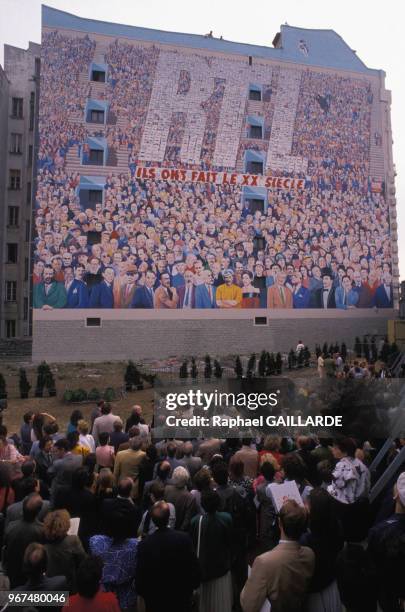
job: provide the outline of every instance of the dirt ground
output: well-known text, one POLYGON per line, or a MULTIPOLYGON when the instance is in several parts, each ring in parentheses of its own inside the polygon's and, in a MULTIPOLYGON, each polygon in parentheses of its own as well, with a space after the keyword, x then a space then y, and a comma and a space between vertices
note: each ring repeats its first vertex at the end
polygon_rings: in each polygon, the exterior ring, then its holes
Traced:
MULTIPOLYGON (((89 391, 94 388, 104 390, 108 387, 114 388, 119 399, 112 401, 113 411, 124 419, 128 416, 133 405, 138 404, 142 406, 144 416, 147 422, 151 422, 153 410, 154 389, 145 383, 145 388, 141 391, 126 393, 124 389, 124 376, 127 362, 79 363, 49 364, 55 379, 57 392, 57 397, 34 398, 34 392, 36 377, 36 366, 29 362, 22 363, 2 361, 0 365, 0 370, 6 381, 8 397, 8 407, 3 413, 3 424, 7 426, 10 435, 19 431, 24 413, 28 411, 49 413, 57 419, 61 432, 66 431, 70 416, 73 410, 78 409, 83 413, 85 419, 89 419, 91 411, 94 407, 95 402, 73 403, 64 403, 63 398, 65 390, 82 389, 89 391), (27 377, 32 387, 28 399, 21 399, 18 384, 20 366, 26 369, 27 377)), ((156 373, 162 382, 178 382, 178 372, 181 361, 173 360, 145 365, 142 369, 145 373, 152 372, 156 373)), ((283 374, 292 378, 301 377, 311 377, 317 374, 316 367, 312 367, 290 372, 286 370, 283 374)), ((220 362, 226 369, 223 376, 233 377, 233 357, 220 362)), ((198 360, 197 363, 201 378, 204 366, 203 360, 198 360)), ((244 368, 248 357, 243 357, 242 361, 244 368)))
POLYGON ((29 363, 19 364, 10 363, 6 365, 3 361, 0 365, 0 370, 6 381, 8 397, 8 407, 3 413, 3 422, 7 427, 10 433, 18 432, 22 421, 23 414, 28 411, 35 411, 47 412, 56 418, 60 427, 61 431, 65 431, 71 414, 74 409, 79 409, 87 420, 94 406, 94 402, 74 403, 64 403, 63 396, 66 389, 83 389, 89 392, 93 387, 102 390, 112 386, 121 399, 113 400, 114 412, 123 418, 127 418, 133 405, 138 403, 142 406, 147 422, 152 418, 152 411, 153 390, 148 384, 143 391, 124 393, 124 376, 126 364, 117 362, 90 364, 79 363, 75 364, 50 364, 56 383, 57 397, 51 397, 37 398, 33 397, 36 378, 36 367, 29 363), (18 383, 19 377, 19 367, 25 367, 27 374, 27 378, 32 386, 29 399, 20 399, 18 383))

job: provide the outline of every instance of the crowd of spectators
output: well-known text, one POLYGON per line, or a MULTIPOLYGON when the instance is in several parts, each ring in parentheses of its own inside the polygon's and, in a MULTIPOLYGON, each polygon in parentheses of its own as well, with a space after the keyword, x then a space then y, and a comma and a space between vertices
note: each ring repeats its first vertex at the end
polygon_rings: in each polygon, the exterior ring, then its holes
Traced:
MULTIPOLYGON (((245 199, 240 186, 135 178, 143 126, 145 122, 159 56, 158 46, 143 47, 114 40, 106 50, 107 79, 105 97, 112 120, 96 128, 112 148, 128 151, 128 172, 106 175, 103 196, 97 204, 82 207, 77 190, 81 176, 66 168, 66 152, 76 144, 82 150, 92 129, 76 117, 83 115, 89 88, 79 77, 91 63, 96 43, 87 36, 72 39, 55 31, 44 34, 44 57, 41 78, 40 141, 34 260, 34 308, 335 308, 345 310, 370 307, 389 308, 393 303, 389 216, 383 185, 376 188, 369 166, 370 119, 373 100, 369 81, 305 70, 302 74, 291 154, 309 159, 302 191, 271 189, 262 205, 245 199), (228 298, 216 298, 218 288, 228 298)), ((230 170, 211 166, 226 83, 223 78, 214 79, 214 92, 203 106, 207 117, 201 155, 201 169, 230 170)), ((174 112, 169 130, 164 163, 179 168, 189 167, 179 161, 185 122, 184 112, 174 112)), ((260 152, 266 142, 247 140, 242 132, 238 155, 241 159, 247 147, 260 152)), ((187 95, 193 74, 181 69, 177 94, 187 95)), ((270 115, 277 86, 277 69, 264 105, 270 115)))
MULTIPOLYGON (((334 439, 303 435, 293 438, 221 439, 152 439, 140 406, 135 406, 125 424, 107 403, 99 402, 86 423, 78 410, 73 412, 66 434, 60 431, 54 416, 26 413, 20 433, 9 436, 6 426, 1 425, 0 507, 2 523, 3 553, 2 557, 3 585, 17 591, 57 590, 69 591, 72 611, 93 610, 160 612, 164 610, 212 612, 259 612, 267 600, 277 612, 342 612, 343 606, 353 612, 375 612, 379 603, 382 612, 400 612, 400 600, 404 598, 405 473, 398 475, 373 506, 369 505, 370 474, 368 466, 378 449, 373 440, 334 439), (287 500, 278 509, 273 491, 282 482, 295 482, 300 500, 287 500), (12 446, 15 453, 5 453, 12 446)), ((398 440, 389 456, 393 459, 405 442, 398 440)))

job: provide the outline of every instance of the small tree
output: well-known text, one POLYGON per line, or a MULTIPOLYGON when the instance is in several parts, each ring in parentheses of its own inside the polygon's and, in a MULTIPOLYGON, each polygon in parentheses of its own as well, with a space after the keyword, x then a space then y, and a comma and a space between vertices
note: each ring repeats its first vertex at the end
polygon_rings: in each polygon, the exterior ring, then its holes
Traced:
POLYGON ((248 361, 247 368, 247 377, 252 378, 254 377, 255 371, 256 359, 256 355, 254 354, 252 354, 249 359, 248 361))
POLYGON ((28 398, 29 392, 31 388, 31 386, 27 378, 26 371, 24 368, 20 368, 19 371, 19 383, 20 395, 21 399, 25 399, 28 398))
POLYGON ((43 397, 43 391, 46 384, 48 367, 46 363, 44 361, 38 365, 37 370, 37 376, 35 392, 35 397, 43 397))
POLYGON ((210 379, 212 376, 212 368, 211 359, 209 355, 206 355, 205 359, 204 376, 206 379, 210 379))
POLYGON ((267 371, 269 376, 274 375, 276 372, 276 367, 275 358, 273 353, 268 353, 267 366, 267 371))
POLYGON ((179 372, 179 376, 181 379, 185 379, 188 378, 188 364, 187 360, 184 360, 180 368, 179 372))
POLYGON ((235 372, 237 378, 239 379, 243 378, 243 369, 241 361, 240 356, 238 355, 235 360, 234 372, 235 372))
POLYGON ((364 335, 363 342, 363 350, 364 356, 368 363, 370 360, 370 348, 367 337, 365 336, 364 335))
POLYGON ((295 351, 291 348, 288 354, 288 369, 290 370, 295 366, 296 360, 296 356, 295 351))
POLYGON ((370 344, 370 354, 372 363, 374 363, 377 361, 378 357, 378 353, 375 336, 372 336, 370 344))
POLYGON ((215 359, 214 362, 214 374, 215 378, 220 379, 222 378, 223 370, 218 360, 215 359))
POLYGON ((306 346, 305 346, 302 352, 303 352, 303 356, 304 364, 305 367, 309 367, 310 364, 311 354, 308 347, 306 346))
POLYGON ((124 378, 126 389, 126 391, 132 391, 134 387, 137 387, 142 384, 141 381, 141 375, 138 369, 133 361, 129 359, 126 369, 125 373, 124 378))
POLYGON ((3 375, 0 372, 0 399, 5 399, 7 398, 7 394, 6 383, 3 375))
POLYGON ((298 354, 297 361, 297 365, 300 370, 303 367, 304 363, 304 357, 303 350, 300 350, 298 354))
POLYGON ((48 364, 44 374, 45 386, 47 389, 50 397, 55 397, 56 395, 56 386, 54 377, 51 370, 48 364))
POLYGON ((326 341, 323 345, 322 349, 322 353, 325 355, 328 354, 328 346, 326 341))
POLYGON ((341 350, 341 355, 343 360, 346 361, 347 355, 347 347, 345 343, 343 342, 342 341, 341 350))
POLYGON ((390 353, 390 346, 388 342, 387 338, 385 338, 381 349, 380 356, 381 360, 385 363, 388 361, 390 353))
MULTIPOLYGON (((282 373, 282 357, 280 352, 278 352, 275 359, 275 367, 277 375, 282 373)), ((300 353, 302 352, 301 350, 300 353)))
POLYGON ((355 339, 354 348, 354 352, 357 357, 361 357, 362 355, 362 349, 361 342, 359 337, 356 337, 355 339))
POLYGON ((197 379, 198 377, 198 370, 195 359, 193 356, 191 359, 191 368, 190 372, 192 380, 193 379, 197 379))
POLYGON ((319 357, 322 353, 322 352, 321 348, 319 344, 316 344, 315 349, 315 353, 317 360, 319 357))
POLYGON ((264 377, 266 373, 266 352, 264 351, 262 351, 258 364, 258 369, 259 375, 260 377, 264 377))

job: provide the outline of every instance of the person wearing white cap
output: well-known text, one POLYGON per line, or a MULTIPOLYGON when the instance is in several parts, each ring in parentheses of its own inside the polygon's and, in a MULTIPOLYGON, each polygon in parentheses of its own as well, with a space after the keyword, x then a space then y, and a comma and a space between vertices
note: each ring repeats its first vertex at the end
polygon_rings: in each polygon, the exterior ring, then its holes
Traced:
POLYGON ((393 497, 395 504, 394 513, 387 519, 377 524, 370 530, 368 540, 368 553, 377 570, 378 578, 378 601, 383 612, 398 612, 402 609, 400 601, 405 599, 405 471, 400 474, 394 487, 393 497))

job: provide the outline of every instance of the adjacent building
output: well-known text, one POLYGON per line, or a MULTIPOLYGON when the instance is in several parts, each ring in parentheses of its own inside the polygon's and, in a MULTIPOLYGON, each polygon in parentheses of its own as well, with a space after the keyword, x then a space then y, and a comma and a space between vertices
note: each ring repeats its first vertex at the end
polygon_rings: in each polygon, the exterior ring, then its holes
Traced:
POLYGON ((32 334, 32 325, 30 289, 32 198, 35 180, 35 165, 36 153, 35 149, 37 122, 37 108, 40 68, 40 45, 31 42, 26 50, 7 45, 4 48, 4 69, 0 68, 0 272, 0 341, 28 339, 32 334))

